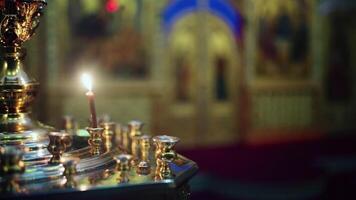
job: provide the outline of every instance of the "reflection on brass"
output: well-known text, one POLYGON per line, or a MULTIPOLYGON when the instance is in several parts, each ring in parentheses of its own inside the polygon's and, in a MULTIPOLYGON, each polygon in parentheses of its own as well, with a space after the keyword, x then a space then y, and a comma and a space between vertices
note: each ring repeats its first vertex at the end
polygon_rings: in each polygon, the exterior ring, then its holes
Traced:
POLYGON ((130 171, 131 167, 132 156, 128 154, 121 154, 113 158, 115 159, 117 163, 116 165, 116 169, 118 172, 118 182, 121 183, 125 183, 129 182, 128 172, 130 171))
POLYGON ((77 166, 78 160, 76 159, 71 159, 73 160, 68 160, 63 163, 63 165, 65 169, 63 173, 63 174, 66 178, 66 180, 65 187, 72 188, 76 187, 77 184, 74 178, 74 177, 77 173, 77 166))
POLYGON ((138 162, 139 158, 139 146, 140 148, 139 139, 141 135, 142 137, 142 132, 143 124, 142 122, 137 120, 133 120, 128 123, 128 125, 130 133, 129 133, 131 141, 131 153, 133 156, 133 163, 135 166, 138 162))
POLYGON ((1 42, 3 46, 12 47, 20 47, 23 43, 31 38, 37 28, 39 24, 39 19, 42 13, 43 8, 46 4, 45 0, 26 0, 18 1, 20 0, 15 1, 6 1, 4 13, 5 17, 1 23, 1 42))
POLYGON ((104 129, 100 127, 99 128, 95 128, 89 127, 87 129, 88 133, 89 131, 90 137, 88 141, 88 142, 91 148, 91 154, 94 155, 100 155, 102 151, 102 137, 104 129))
POLYGON ((179 138, 171 136, 163 135, 159 136, 154 136, 153 140, 156 146, 156 172, 155 176, 156 180, 166 179, 170 179, 174 177, 174 175, 170 167, 170 163, 171 163, 176 159, 177 155, 174 149, 173 149, 175 145, 179 142, 179 138))
POLYGON ((140 144, 141 152, 141 159, 137 166, 137 170, 136 171, 137 173, 142 175, 146 175, 150 174, 151 170, 150 162, 149 158, 150 146, 151 137, 147 135, 142 135, 139 140, 140 144))
POLYGON ((141 137, 137 136, 133 136, 132 138, 131 136, 131 153, 133 157, 132 161, 132 165, 136 165, 138 163, 140 155, 140 150, 139 152, 140 148, 139 139, 141 137))
POLYGON ((116 170, 119 171, 129 171, 131 167, 131 165, 132 155, 128 154, 121 154, 113 158, 116 160, 116 170))
POLYGON ((23 155, 22 151, 21 151, 15 147, 1 147, 0 150, 0 175, 5 179, 2 183, 1 188, 1 192, 7 193, 12 192, 21 192, 21 189, 18 182, 19 177, 17 177, 25 171, 25 165, 23 161, 21 160, 23 155))
POLYGON ((49 134, 49 138, 50 142, 47 148, 50 153, 52 154, 52 157, 48 163, 55 164, 61 163, 61 157, 62 155, 65 151, 67 147, 71 145, 71 138, 69 134, 68 133, 58 132, 50 132, 49 134))
POLYGON ((130 151, 130 145, 129 141, 130 143, 129 134, 129 130, 127 126, 123 126, 122 129, 122 143, 123 149, 125 149, 128 154, 130 151))
POLYGON ((116 123, 115 127, 115 131, 114 140, 115 145, 122 148, 123 146, 122 140, 124 139, 122 137, 123 133, 122 135, 123 130, 122 132, 122 128, 121 124, 117 123, 116 123))
POLYGON ((104 146, 106 151, 110 151, 113 145, 113 139, 115 138, 116 132, 115 134, 116 128, 116 123, 112 122, 104 122, 99 125, 104 129, 102 137, 104 146))
POLYGON ((133 120, 128 123, 130 134, 129 133, 130 137, 138 136, 141 136, 142 134, 143 122, 137 120, 133 120))

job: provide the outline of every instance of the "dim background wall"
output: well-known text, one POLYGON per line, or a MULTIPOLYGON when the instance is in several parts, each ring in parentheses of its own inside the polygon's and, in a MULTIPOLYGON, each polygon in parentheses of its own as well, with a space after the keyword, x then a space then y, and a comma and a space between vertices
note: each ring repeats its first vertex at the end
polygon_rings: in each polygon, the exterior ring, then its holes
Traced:
MULTIPOLYGON (((256 71, 258 64, 258 21, 261 17, 259 11, 265 5, 263 0, 226 1, 234 9, 243 16, 243 37, 237 38, 222 19, 204 10, 191 12, 179 18, 174 24, 171 32, 167 33, 162 26, 162 13, 169 2, 165 1, 154 2, 145 0, 137 1, 119 1, 126 9, 122 11, 124 20, 128 23, 136 16, 135 20, 139 20, 139 32, 142 38, 145 55, 144 63, 148 70, 147 76, 143 78, 111 78, 97 66, 84 65, 73 71, 66 70, 74 63, 68 62, 68 55, 77 39, 71 33, 68 18, 68 0, 53 0, 49 2, 45 18, 38 34, 28 45, 28 54, 27 63, 30 70, 41 83, 41 93, 34 110, 41 110, 37 115, 42 121, 60 127, 61 116, 69 114, 75 116, 82 128, 87 125, 88 111, 84 91, 79 81, 79 74, 86 69, 91 70, 95 78, 98 113, 111 115, 114 121, 125 123, 131 119, 140 119, 146 123, 145 131, 154 134, 172 134, 182 138, 186 146, 227 144, 239 141, 264 141, 285 138, 312 137, 327 133, 355 129, 355 79, 350 83, 352 96, 346 101, 332 101, 327 96, 327 83, 330 66, 328 59, 334 50, 331 46, 330 39, 333 26, 331 22, 333 16, 321 15, 318 9, 322 1, 307 1, 310 5, 308 24, 310 29, 310 43, 308 76, 300 78, 292 78, 282 75, 278 77, 260 77, 256 71), (229 64, 229 69, 225 74, 230 96, 228 100, 217 101, 214 95, 215 61, 215 52, 224 55, 229 64), (190 67, 188 87, 188 101, 182 101, 176 98, 176 90, 181 80, 177 74, 177 59, 188 60, 190 67), (216 35, 216 41, 224 41, 221 48, 212 41, 216 35), (136 8, 136 3, 140 3, 141 9, 136 8)), ((350 66, 355 66, 355 25, 344 29, 349 40, 350 56, 350 66)), ((351 67, 349 73, 355 75, 355 70, 351 67)), ((203 6, 205 1, 199 1, 203 6)), ((280 1, 274 1, 276 6, 280 1)))

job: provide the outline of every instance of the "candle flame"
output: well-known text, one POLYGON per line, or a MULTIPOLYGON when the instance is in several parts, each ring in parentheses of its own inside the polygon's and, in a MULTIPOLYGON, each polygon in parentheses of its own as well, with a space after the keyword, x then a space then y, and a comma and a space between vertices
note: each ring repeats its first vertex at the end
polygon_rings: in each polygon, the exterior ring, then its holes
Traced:
POLYGON ((82 74, 81 78, 83 85, 84 83, 85 88, 86 88, 90 91, 92 91, 92 79, 90 75, 85 73, 83 74, 82 74))

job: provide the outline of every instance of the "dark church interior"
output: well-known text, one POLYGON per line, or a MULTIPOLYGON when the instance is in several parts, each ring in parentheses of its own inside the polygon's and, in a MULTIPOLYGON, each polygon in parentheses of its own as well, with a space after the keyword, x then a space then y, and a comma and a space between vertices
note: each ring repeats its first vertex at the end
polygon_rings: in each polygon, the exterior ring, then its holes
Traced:
POLYGON ((87 199, 95 198, 120 199, 262 200, 356 199, 356 68, 356 33, 356 1, 350 0, 112 0, 0 0, 1 16, 0 131, 0 199, 60 199, 64 198, 87 199), (105 136, 105 130, 115 135, 112 145, 105 136), (176 187, 179 194, 173 198, 168 191, 176 187), (108 131, 109 122, 115 122, 116 126, 112 132, 108 131), (153 163, 151 171, 144 171, 149 164, 149 160, 153 163), (61 143, 64 137, 72 138, 70 142, 61 143), (110 192, 105 193, 104 185, 110 185, 110 192), (43 186, 44 196, 36 196, 43 186), (95 136, 97 129, 103 130, 102 135, 95 136), (140 146, 138 156, 135 145, 140 146), (129 168, 127 177, 122 174, 129 168), (171 147, 163 146, 171 141, 171 147), (141 192, 141 198, 133 196, 141 192), (154 173, 154 182, 149 178, 154 173), (164 189, 167 183, 171 189, 164 189), (45 181, 51 180, 47 187, 45 181), (60 187, 62 192, 55 192, 60 187))

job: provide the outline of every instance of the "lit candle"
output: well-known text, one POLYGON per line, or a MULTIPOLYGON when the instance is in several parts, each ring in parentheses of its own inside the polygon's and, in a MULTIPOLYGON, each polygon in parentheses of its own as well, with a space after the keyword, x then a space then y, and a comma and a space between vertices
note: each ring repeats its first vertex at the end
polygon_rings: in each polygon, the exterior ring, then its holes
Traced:
POLYGON ((88 98, 90 110, 91 116, 91 127, 93 128, 97 128, 97 122, 96 111, 95 107, 94 94, 92 90, 92 81, 91 76, 87 74, 83 74, 81 78, 84 85, 88 90, 88 93, 87 91, 86 95, 88 98))

